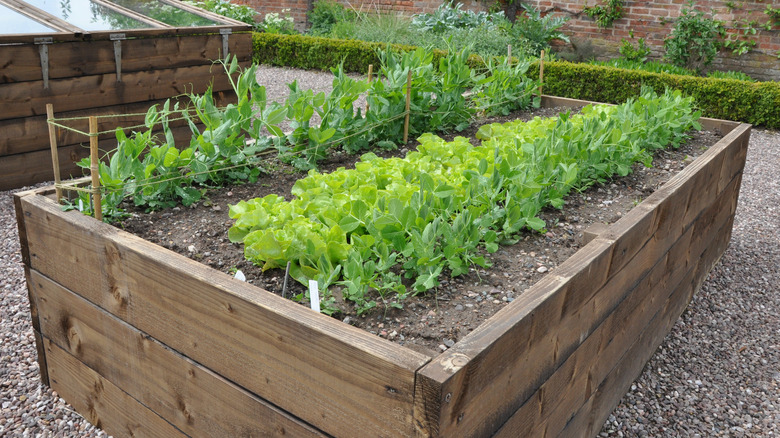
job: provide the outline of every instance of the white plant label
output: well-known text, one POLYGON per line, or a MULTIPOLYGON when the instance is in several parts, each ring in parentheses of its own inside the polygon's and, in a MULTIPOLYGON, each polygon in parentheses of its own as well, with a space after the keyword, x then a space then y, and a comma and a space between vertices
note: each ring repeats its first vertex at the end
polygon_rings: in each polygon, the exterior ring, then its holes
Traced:
POLYGON ((237 279, 241 281, 246 281, 246 277, 245 276, 241 270, 237 270, 234 276, 237 279))
POLYGON ((316 311, 316 312, 320 313, 320 300, 318 288, 318 282, 315 280, 309 280, 309 288, 311 305, 311 309, 316 311))

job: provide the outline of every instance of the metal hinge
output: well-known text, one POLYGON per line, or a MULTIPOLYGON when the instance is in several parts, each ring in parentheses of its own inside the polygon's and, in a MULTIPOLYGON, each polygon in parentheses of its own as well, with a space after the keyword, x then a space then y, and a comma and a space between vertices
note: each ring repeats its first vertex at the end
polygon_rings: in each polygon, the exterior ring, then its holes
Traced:
POLYGON ((109 34, 110 39, 113 43, 115 61, 116 69, 116 81, 121 82, 122 65, 121 61, 122 57, 122 45, 121 41, 126 39, 126 34, 124 33, 109 34))
POLYGON ((222 36, 222 45, 223 51, 222 49, 224 59, 227 60, 227 59, 229 52, 228 47, 229 35, 232 34, 232 29, 226 29, 222 28, 224 29, 220 29, 220 33, 222 36))
POLYGON ((34 38, 34 43, 39 46, 39 50, 44 89, 49 89, 49 53, 48 46, 53 43, 53 37, 40 37, 38 38, 34 38))

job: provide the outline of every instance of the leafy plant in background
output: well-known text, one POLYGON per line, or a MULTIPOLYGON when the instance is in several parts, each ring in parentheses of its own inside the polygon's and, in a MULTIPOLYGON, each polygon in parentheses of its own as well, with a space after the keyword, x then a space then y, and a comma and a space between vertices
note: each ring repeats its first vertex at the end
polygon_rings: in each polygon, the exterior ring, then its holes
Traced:
POLYGON ((454 29, 486 27, 495 26, 507 21, 504 16, 503 12, 476 12, 469 10, 462 10, 463 4, 459 2, 455 4, 444 2, 433 13, 423 13, 414 15, 412 22, 413 26, 423 31, 441 34, 454 29))
POLYGON ((605 0, 603 4, 598 5, 591 7, 584 7, 583 12, 589 17, 594 18, 598 26, 602 28, 606 28, 611 27, 614 21, 621 18, 623 15, 624 0, 605 0))
POLYGON ((269 13, 265 14, 263 21, 257 25, 258 29, 269 33, 286 34, 293 34, 297 33, 294 28, 294 19, 289 13, 291 9, 284 9, 279 13, 269 13))
POLYGON ((526 42, 525 46, 528 50, 528 54, 534 56, 538 56, 543 49, 549 51, 551 41, 557 39, 567 42, 569 42, 569 37, 559 30, 569 19, 565 17, 555 16, 548 14, 542 17, 540 11, 524 4, 522 6, 525 11, 511 27, 509 30, 516 39, 526 42))
POLYGON ((714 19, 703 12, 693 9, 694 3, 690 1, 687 6, 682 9, 675 26, 670 35, 664 42, 666 52, 665 56, 672 64, 701 72, 703 68, 711 64, 721 46, 719 39, 725 35, 725 30, 721 21, 714 19))
MULTIPOLYGON (((631 41, 621 38, 621 47, 619 48, 619 52, 625 60, 632 61, 645 62, 650 53, 650 49, 646 44, 644 38, 638 38, 636 47, 631 41)), ((629 31, 629 36, 632 40, 634 38, 633 31, 629 31)))
POLYGON ((753 78, 746 74, 742 72, 732 71, 719 71, 715 70, 707 73, 707 77, 713 78, 726 79, 732 79, 750 82, 757 82, 753 78))
POLYGON ((308 33, 314 36, 325 36, 329 34, 336 23, 346 21, 350 21, 355 19, 356 13, 350 9, 345 8, 343 5, 334 0, 317 0, 314 4, 312 9, 307 15, 310 26, 308 33))

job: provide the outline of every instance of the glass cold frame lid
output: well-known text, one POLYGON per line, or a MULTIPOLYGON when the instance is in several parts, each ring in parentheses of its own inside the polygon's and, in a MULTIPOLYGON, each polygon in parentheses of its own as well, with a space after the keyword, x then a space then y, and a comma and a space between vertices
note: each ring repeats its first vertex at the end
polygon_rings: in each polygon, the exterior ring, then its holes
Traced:
POLYGON ((0 4, 0 28, 4 34, 46 33, 53 32, 57 31, 43 24, 0 4))
POLYGON ((111 2, 174 27, 212 26, 220 24, 219 23, 157 0, 110 0, 111 2))
POLYGON ((128 17, 90 0, 26 0, 26 2, 41 9, 78 27, 87 31, 116 30, 148 28, 152 27, 133 18, 128 17))

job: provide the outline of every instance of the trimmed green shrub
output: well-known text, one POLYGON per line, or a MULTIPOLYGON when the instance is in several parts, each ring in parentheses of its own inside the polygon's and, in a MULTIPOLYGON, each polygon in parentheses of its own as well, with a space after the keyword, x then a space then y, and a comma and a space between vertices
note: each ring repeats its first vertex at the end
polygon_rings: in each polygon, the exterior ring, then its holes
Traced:
MULTIPOLYGON (((629 70, 592 65, 563 62, 546 62, 544 73, 544 94, 610 103, 620 103, 631 97, 638 96, 643 85, 652 87, 657 92, 662 92, 667 87, 681 90, 684 95, 692 96, 705 117, 724 119, 744 122, 771 128, 780 128, 780 82, 749 82, 731 79, 706 78, 629 70)), ((529 71, 529 77, 538 78, 538 65, 534 64, 529 71)))

